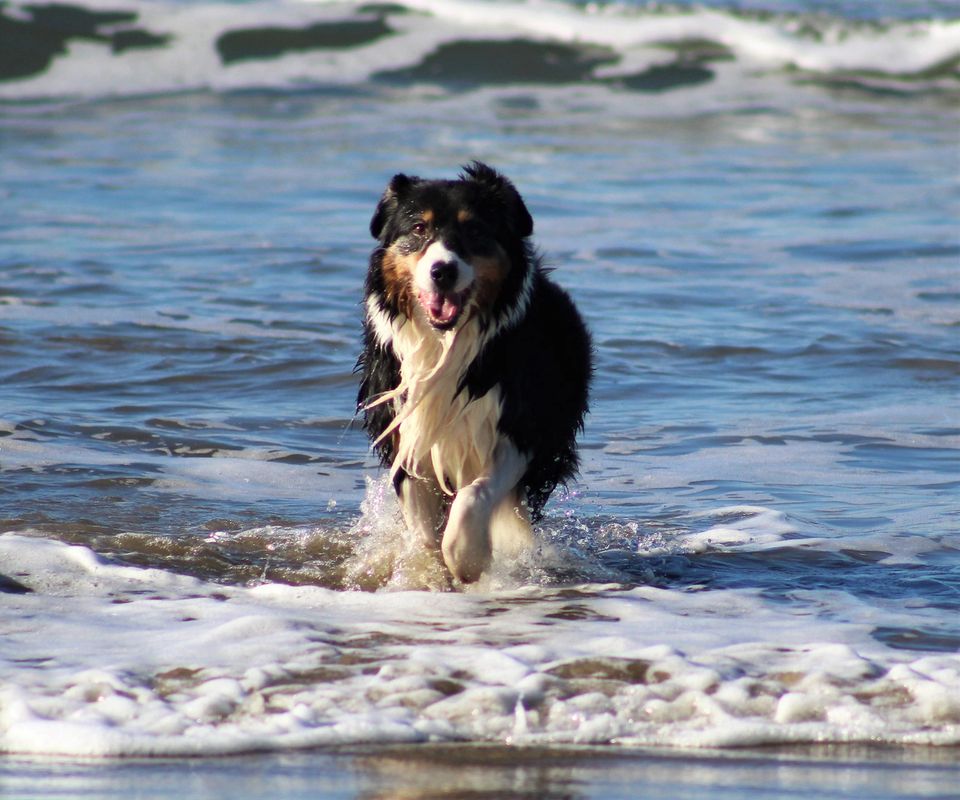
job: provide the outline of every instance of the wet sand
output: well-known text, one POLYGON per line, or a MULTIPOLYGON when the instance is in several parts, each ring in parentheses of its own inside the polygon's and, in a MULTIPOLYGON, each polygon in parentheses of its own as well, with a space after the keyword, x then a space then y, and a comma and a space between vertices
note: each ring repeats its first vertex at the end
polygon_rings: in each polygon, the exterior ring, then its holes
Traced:
POLYGON ((0 796, 25 800, 71 797, 124 798, 264 798, 287 800, 302 798, 382 798, 470 800, 511 798, 574 799, 716 800, 749 797, 753 800, 802 796, 807 800, 854 797, 875 800, 891 798, 955 798, 960 796, 960 750, 953 748, 873 748, 836 746, 718 751, 645 750, 628 752, 599 748, 525 748, 472 744, 406 746, 259 754, 216 759, 182 759, 69 761, 8 757, 0 761, 0 796))

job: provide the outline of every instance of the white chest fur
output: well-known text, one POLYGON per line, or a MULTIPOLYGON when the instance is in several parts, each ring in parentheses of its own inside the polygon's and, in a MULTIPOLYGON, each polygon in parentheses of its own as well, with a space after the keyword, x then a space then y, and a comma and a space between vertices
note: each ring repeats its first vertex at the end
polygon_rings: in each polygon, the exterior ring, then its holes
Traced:
POLYGON ((498 427, 501 399, 497 386, 480 398, 472 399, 467 391, 457 391, 464 373, 483 345, 477 319, 468 319, 457 329, 438 336, 427 324, 402 318, 389 323, 378 309, 368 307, 375 332, 382 343, 390 342, 401 363, 401 381, 397 387, 372 403, 392 402, 396 417, 380 438, 397 434, 396 454, 391 471, 395 475, 401 468, 411 476, 435 480, 445 492, 453 494, 476 479, 490 465, 499 438, 498 427))

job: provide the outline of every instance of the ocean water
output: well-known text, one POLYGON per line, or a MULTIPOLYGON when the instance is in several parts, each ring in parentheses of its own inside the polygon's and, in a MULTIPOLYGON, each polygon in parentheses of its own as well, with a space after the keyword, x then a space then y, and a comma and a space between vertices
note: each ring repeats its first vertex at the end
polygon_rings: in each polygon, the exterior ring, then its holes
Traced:
POLYGON ((333 797, 403 785, 416 797, 420 769, 468 781, 474 796, 629 797, 640 781, 651 796, 734 797, 748 784, 764 796, 841 797, 844 785, 872 797, 948 797, 960 782, 960 19, 954 2, 626 3, 406 1, 400 4, 95 0, 49 6, 12 1, 0 6, 0 615, 0 735, 4 780, 17 794, 143 786, 141 757, 175 759, 181 783, 149 780, 158 796, 176 796, 234 773, 227 755, 257 752, 269 775, 298 775, 307 762, 343 779, 333 797), (475 157, 497 166, 516 182, 536 220, 535 240, 593 330, 597 370, 579 480, 552 498, 529 559, 495 567, 478 585, 452 591, 434 560, 405 540, 394 499, 354 417, 362 284, 371 243, 366 224, 394 172, 450 177, 475 157))

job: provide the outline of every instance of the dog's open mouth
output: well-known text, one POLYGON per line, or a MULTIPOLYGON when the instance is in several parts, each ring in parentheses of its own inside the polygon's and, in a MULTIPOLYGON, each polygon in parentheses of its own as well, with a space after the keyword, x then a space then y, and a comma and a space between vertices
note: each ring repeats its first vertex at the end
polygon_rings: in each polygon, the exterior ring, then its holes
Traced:
POLYGON ((432 292, 420 291, 418 299, 431 325, 438 330, 448 330, 454 327, 459 319, 462 312, 465 307, 470 294, 470 289, 463 292, 432 292))

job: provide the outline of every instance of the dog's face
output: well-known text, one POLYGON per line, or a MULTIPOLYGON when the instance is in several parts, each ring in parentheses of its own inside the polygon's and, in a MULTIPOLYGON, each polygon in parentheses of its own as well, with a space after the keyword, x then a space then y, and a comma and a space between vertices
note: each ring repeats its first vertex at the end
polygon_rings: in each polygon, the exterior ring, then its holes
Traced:
POLYGON ((490 315, 517 278, 516 271, 527 269, 523 240, 532 233, 532 220, 513 184, 490 168, 478 163, 466 167, 460 179, 453 181, 424 180, 400 174, 393 177, 371 221, 371 234, 380 241, 379 278, 375 286, 388 310, 415 319, 419 313, 437 331, 452 330, 473 312, 490 315))

